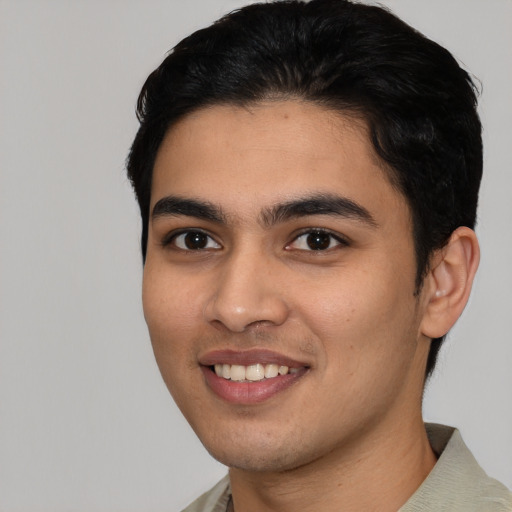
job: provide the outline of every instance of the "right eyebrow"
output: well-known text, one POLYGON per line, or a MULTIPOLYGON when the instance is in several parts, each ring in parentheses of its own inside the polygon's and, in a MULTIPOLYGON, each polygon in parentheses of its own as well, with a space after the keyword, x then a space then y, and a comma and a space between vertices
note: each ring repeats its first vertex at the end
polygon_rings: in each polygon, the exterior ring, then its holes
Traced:
POLYGON ((192 217, 222 224, 226 224, 226 217, 219 207, 211 203, 194 199, 187 199, 176 196, 166 196, 157 201, 153 208, 151 215, 152 221, 159 217, 170 216, 181 216, 192 217))

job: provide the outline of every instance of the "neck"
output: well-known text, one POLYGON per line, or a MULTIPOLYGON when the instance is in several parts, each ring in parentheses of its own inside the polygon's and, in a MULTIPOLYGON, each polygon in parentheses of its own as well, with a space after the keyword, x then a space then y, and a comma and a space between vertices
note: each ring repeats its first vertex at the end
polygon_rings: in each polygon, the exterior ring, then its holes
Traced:
POLYGON ((230 475, 235 512, 277 512, 340 511, 349 512, 361 511, 396 512, 419 487, 434 465, 436 458, 430 446, 420 414, 419 417, 390 428, 384 425, 356 443, 357 449, 353 449, 349 446, 343 446, 327 455, 298 468, 284 472, 264 473, 252 472, 231 468, 230 475))

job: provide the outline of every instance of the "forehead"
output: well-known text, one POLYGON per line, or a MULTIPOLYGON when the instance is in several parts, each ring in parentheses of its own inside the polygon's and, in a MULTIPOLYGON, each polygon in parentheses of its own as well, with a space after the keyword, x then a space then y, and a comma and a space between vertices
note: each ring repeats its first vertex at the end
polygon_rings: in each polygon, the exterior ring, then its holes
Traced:
POLYGON ((365 122, 352 116, 341 114, 307 102, 291 101, 278 101, 256 104, 246 107, 219 105, 197 111, 183 118, 168 131, 159 149, 154 168, 151 199, 152 206, 165 195, 186 195, 209 200, 239 213, 271 206, 276 201, 286 201, 305 194, 336 193, 357 201, 369 204, 385 201, 404 207, 404 198, 394 188, 384 167, 380 163, 369 140, 365 122))

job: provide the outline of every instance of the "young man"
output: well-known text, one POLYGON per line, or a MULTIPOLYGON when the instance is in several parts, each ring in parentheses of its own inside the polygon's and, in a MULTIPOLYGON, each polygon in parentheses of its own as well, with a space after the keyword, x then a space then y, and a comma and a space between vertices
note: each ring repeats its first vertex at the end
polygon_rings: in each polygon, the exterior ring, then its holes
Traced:
POLYGON ((172 396, 208 451, 229 468, 229 476, 189 507, 187 511, 323 511, 512 510, 512 497, 506 488, 483 473, 455 429, 422 423, 421 403, 424 384, 434 366, 442 339, 458 318, 467 302, 479 258, 478 242, 473 231, 482 166, 481 130, 473 84, 449 53, 384 10, 342 0, 253 4, 184 39, 149 77, 139 97, 138 112, 141 124, 128 160, 128 171, 139 201, 143 221, 142 248, 145 261, 143 293, 144 310, 158 364, 172 396))

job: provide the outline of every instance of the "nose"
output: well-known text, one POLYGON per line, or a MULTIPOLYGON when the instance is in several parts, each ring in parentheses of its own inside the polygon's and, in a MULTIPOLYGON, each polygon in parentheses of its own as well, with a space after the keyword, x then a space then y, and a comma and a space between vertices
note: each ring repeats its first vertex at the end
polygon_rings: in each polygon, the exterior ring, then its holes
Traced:
POLYGON ((204 312, 206 320, 212 324, 221 325, 233 332, 243 332, 252 326, 261 324, 278 326, 285 322, 289 313, 289 308, 283 294, 278 275, 277 263, 273 263, 270 258, 265 258, 262 254, 246 251, 238 251, 238 253, 230 255, 223 264, 215 277, 215 285, 205 307, 204 312))

